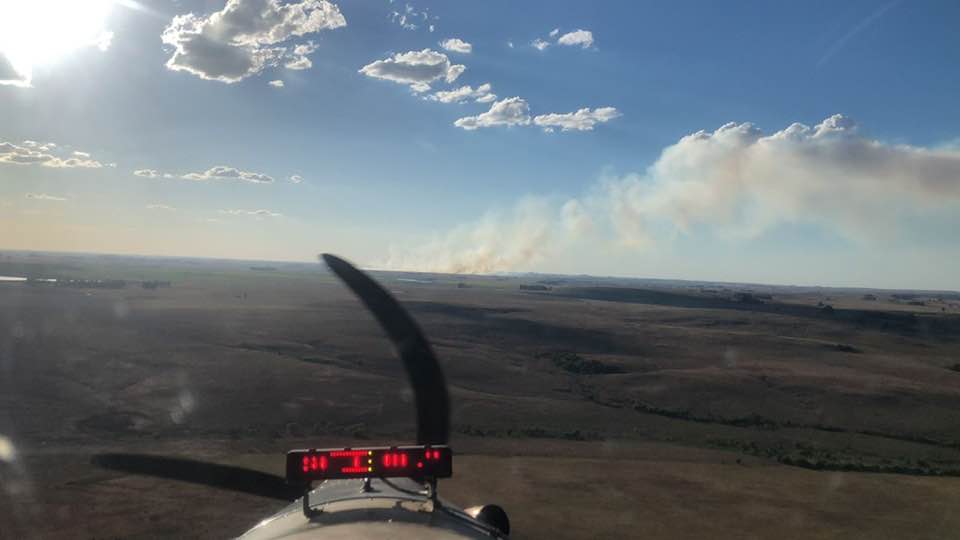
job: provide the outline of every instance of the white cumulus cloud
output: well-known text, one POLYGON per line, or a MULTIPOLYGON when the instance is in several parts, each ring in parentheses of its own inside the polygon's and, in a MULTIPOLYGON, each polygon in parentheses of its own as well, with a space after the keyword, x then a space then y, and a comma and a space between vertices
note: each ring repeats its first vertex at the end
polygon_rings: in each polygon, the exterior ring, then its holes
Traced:
POLYGON ((445 54, 429 49, 424 49, 420 51, 412 51, 396 54, 389 58, 375 61, 361 68, 359 72, 370 77, 387 80, 401 84, 410 85, 416 91, 427 91, 430 83, 442 79, 449 83, 454 81, 465 71, 465 66, 451 63, 449 59, 445 54))
MULTIPOLYGON (((337 5, 325 0, 304 0, 286 3, 275 0, 228 0, 223 9, 207 16, 200 16, 190 13, 174 17, 161 36, 163 43, 173 48, 173 54, 165 65, 170 69, 187 72, 204 79, 232 83, 261 72, 265 67, 275 65, 285 60, 302 70, 309 62, 305 52, 297 53, 298 44, 289 52, 288 41, 325 30, 340 28, 347 24, 337 5)), ((309 41, 307 47, 314 47, 309 41)))
POLYGON ((283 216, 283 214, 263 209, 251 210, 234 209, 230 210, 220 210, 219 213, 227 215, 242 216, 249 216, 259 218, 274 218, 283 216))
POLYGON ((279 88, 283 88, 285 86, 283 81, 278 79, 279 80, 272 80, 268 82, 269 85, 273 87, 279 88))
MULTIPOLYGON (((425 27, 432 33, 436 27, 429 22, 439 20, 438 16, 430 15, 428 7, 419 11, 412 3, 406 2, 402 10, 392 10, 389 16, 390 20, 406 30, 414 31, 425 27)), ((389 1, 393 5, 393 0, 389 1)))
POLYGON ((293 49, 292 53, 287 61, 284 65, 287 69, 296 70, 305 70, 310 68, 313 64, 308 56, 317 50, 318 46, 313 41, 308 41, 307 43, 296 45, 293 49))
POLYGON ((77 151, 66 153, 54 143, 40 143, 29 140, 19 144, 7 142, 0 142, 0 163, 20 165, 38 165, 55 168, 99 168, 112 166, 115 164, 109 163, 105 164, 91 157, 89 153, 77 151))
POLYGON ((265 174, 241 170, 233 167, 225 166, 216 166, 199 173, 195 172, 186 174, 180 177, 184 179, 199 181, 216 180, 239 180, 254 183, 274 183, 274 178, 265 174))
POLYGON ((43 193, 27 193, 25 196, 26 199, 37 200, 49 201, 60 202, 68 200, 67 198, 63 197, 55 196, 43 193))
POLYGON ((558 44, 568 46, 579 46, 585 49, 593 46, 594 40, 592 32, 588 30, 579 29, 572 32, 567 33, 559 37, 557 41, 558 44))
POLYGON ((530 45, 542 52, 554 44, 566 46, 579 46, 584 49, 592 48, 594 41, 592 31, 580 29, 560 35, 560 28, 555 28, 549 32, 548 36, 550 40, 549 41, 542 38, 535 38, 530 45))
POLYGON ((158 171, 153 169, 138 169, 133 171, 133 174, 140 177, 151 178, 158 178, 163 175, 158 171))
POLYGON ((497 96, 491 92, 492 88, 488 82, 475 88, 468 85, 463 86, 453 90, 445 91, 438 91, 431 95, 429 99, 445 103, 462 103, 466 101, 473 101, 481 103, 488 103, 495 100, 497 96))
POLYGON ((448 83, 452 83, 457 80, 462 73, 466 70, 465 66, 461 64, 457 64, 451 66, 447 73, 444 80, 448 83))
POLYGON ((169 179, 182 179, 196 181, 225 180, 238 180, 253 183, 265 184, 274 182, 274 178, 266 174, 242 170, 234 167, 220 165, 213 167, 201 172, 192 172, 184 174, 176 174, 168 172, 164 172, 154 169, 138 169, 133 171, 134 175, 141 177, 154 179, 158 178, 169 179))
POLYGON ((531 121, 528 102, 519 97, 513 97, 495 102, 488 111, 476 116, 466 116, 455 121, 454 125, 466 130, 474 130, 485 127, 523 125, 528 125, 531 121))
POLYGON ((590 131, 599 123, 605 123, 622 115, 615 107, 600 107, 592 110, 588 108, 582 108, 572 113, 553 113, 535 116, 533 120, 536 125, 552 130, 554 128, 559 128, 563 131, 577 130, 578 131, 590 131))
POLYGON ((440 43, 440 46, 445 50, 464 54, 468 54, 472 52, 472 44, 464 41, 458 38, 450 38, 440 43))

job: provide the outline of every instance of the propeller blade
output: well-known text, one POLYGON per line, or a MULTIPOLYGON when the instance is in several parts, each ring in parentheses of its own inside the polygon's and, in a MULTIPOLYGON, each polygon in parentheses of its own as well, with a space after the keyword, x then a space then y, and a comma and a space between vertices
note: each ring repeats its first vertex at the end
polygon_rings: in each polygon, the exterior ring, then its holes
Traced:
POLYGON ((373 279, 344 260, 331 254, 322 254, 323 259, 331 270, 352 290, 372 313, 395 346, 408 374, 415 398, 417 417, 417 444, 447 444, 449 435, 449 399, 444 375, 429 343, 412 317, 388 292, 373 279))
POLYGON ((106 469, 135 474, 178 480, 275 499, 290 501, 302 495, 302 487, 287 485, 285 479, 279 476, 239 467, 222 465, 187 459, 141 454, 109 453, 95 455, 91 460, 93 464, 106 469))

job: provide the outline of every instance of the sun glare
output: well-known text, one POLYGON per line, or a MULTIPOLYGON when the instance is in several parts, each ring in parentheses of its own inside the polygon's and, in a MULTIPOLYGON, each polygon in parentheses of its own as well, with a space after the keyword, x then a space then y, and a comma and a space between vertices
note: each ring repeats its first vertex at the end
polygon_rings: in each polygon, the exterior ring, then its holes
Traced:
POLYGON ((34 67, 55 62, 65 54, 82 47, 95 46, 104 51, 109 45, 113 34, 103 27, 115 0, 1 0, 0 5, 0 51, 25 84, 29 85, 34 67))

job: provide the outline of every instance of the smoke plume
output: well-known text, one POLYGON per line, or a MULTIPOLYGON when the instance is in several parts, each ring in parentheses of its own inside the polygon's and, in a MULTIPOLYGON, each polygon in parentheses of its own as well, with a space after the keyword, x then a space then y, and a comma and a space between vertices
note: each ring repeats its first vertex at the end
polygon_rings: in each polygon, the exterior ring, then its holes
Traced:
POLYGON ((664 150, 647 171, 595 182, 578 198, 557 206, 544 199, 522 201, 509 213, 490 212, 476 223, 464 225, 413 250, 395 250, 387 266, 394 268, 462 273, 483 273, 521 269, 546 258, 558 247, 585 241, 619 245, 623 249, 642 249, 680 234, 708 234, 747 240, 778 225, 797 223, 818 225, 832 234, 856 241, 901 235, 907 219, 960 207, 960 150, 949 147, 928 148, 883 142, 862 136, 853 120, 836 114, 813 127, 795 123, 768 136, 750 123, 728 123, 711 132, 703 130, 686 136, 664 150))

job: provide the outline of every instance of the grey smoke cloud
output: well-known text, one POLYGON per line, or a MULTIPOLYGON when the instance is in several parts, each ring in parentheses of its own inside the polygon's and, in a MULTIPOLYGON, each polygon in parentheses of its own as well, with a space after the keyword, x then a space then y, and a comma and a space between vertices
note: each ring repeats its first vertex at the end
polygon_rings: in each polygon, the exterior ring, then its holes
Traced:
POLYGON ((387 268, 431 272, 476 274, 481 273, 491 273, 518 268, 536 261, 549 252, 555 225, 549 204, 543 199, 527 198, 520 201, 509 211, 491 211, 475 222, 462 225, 419 246, 410 249, 394 248, 389 259, 382 265, 387 268))
POLYGON ((607 183, 605 189, 615 228, 627 244, 647 243, 650 229, 660 221, 688 233, 694 225, 705 225, 749 237, 781 222, 800 222, 821 224, 846 237, 857 238, 890 231, 904 214, 920 213, 960 202, 960 152, 889 144, 862 136, 853 120, 836 114, 813 127, 797 123, 767 136, 750 123, 727 124, 712 132, 702 131, 687 136, 665 150, 644 175, 633 174, 607 183))
POLYGON ((820 225, 832 233, 856 241, 904 233, 908 217, 946 211, 960 206, 960 150, 950 145, 930 148, 882 142, 862 135, 853 119, 835 114, 812 127, 797 123, 768 135, 750 123, 728 123, 712 131, 698 131, 665 148, 646 172, 604 179, 590 186, 581 197, 556 205, 539 198, 533 206, 528 198, 509 213, 489 213, 476 223, 466 224, 415 249, 395 252, 388 267, 445 272, 482 273, 521 269, 548 256, 559 246, 579 239, 616 245, 623 249, 641 250, 680 234, 699 234, 702 230, 721 236, 747 240, 779 224, 800 223, 820 225))

